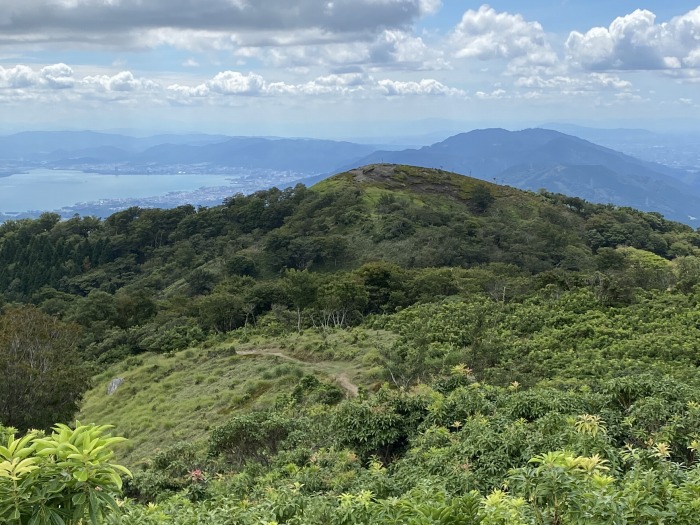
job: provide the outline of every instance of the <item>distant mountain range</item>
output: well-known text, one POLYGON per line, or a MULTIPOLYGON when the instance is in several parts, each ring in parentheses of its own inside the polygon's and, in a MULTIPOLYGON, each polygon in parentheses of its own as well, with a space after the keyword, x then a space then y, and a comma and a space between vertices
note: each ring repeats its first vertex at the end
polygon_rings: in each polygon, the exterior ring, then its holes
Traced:
POLYGON ((188 134, 182 135, 170 134, 158 135, 142 138, 123 135, 86 131, 57 131, 53 132, 39 131, 18 133, 0 138, 0 159, 7 160, 43 161, 76 158, 83 156, 95 156, 100 159, 100 153, 109 150, 113 156, 117 152, 125 159, 131 154, 166 143, 176 145, 181 144, 200 145, 223 142, 232 138, 222 135, 188 134))
POLYGON ((199 146, 165 144, 151 148, 132 157, 132 162, 139 163, 190 164, 210 164, 220 166, 231 166, 311 173, 327 172, 337 167, 340 163, 358 159, 374 150, 372 146, 363 145, 347 142, 305 139, 234 138, 224 142, 199 146))
POLYGON ((225 167, 298 172, 307 175, 329 172, 341 165, 348 163, 367 155, 375 150, 375 146, 328 140, 251 137, 231 137, 219 135, 160 135, 143 138, 85 131, 81 132, 27 132, 0 138, 0 161, 13 162, 38 163, 45 167, 58 168, 88 169, 106 172, 117 171, 146 172, 146 168, 156 166, 185 166, 204 165, 214 169, 225 167))
POLYGON ((700 217, 700 190, 683 181, 686 174, 682 171, 658 164, 647 162, 576 137, 552 130, 536 128, 513 132, 502 129, 477 130, 453 136, 441 142, 423 148, 400 151, 378 151, 360 160, 358 164, 395 163, 443 169, 498 183, 534 191, 541 189, 577 196, 595 202, 635 207, 647 211, 657 211, 670 218, 692 224, 695 217, 700 217))
POLYGON ((653 162, 678 169, 684 172, 682 180, 700 188, 700 132, 696 131, 670 132, 654 132, 642 129, 603 129, 565 124, 554 123, 539 126, 548 129, 552 129, 566 134, 575 136, 646 161, 653 162))
MULTIPOLYGON (((517 131, 486 129, 457 134, 430 146, 414 149, 376 151, 376 146, 339 141, 266 137, 231 137, 223 135, 158 135, 142 138, 116 134, 89 132, 27 132, 0 138, 0 172, 9 173, 8 168, 37 166, 114 173, 138 173, 184 171, 195 173, 233 168, 256 169, 298 173, 300 180, 309 184, 341 171, 366 164, 393 163, 443 169, 497 183, 535 191, 541 189, 580 197, 595 202, 635 207, 647 211, 657 211, 671 219, 693 224, 700 215, 700 183, 692 171, 646 161, 559 131, 536 128, 517 131)), ((595 130, 588 128, 573 128, 588 136, 599 136, 602 141, 612 142, 617 140, 624 144, 653 143, 655 134, 642 130, 595 130)))

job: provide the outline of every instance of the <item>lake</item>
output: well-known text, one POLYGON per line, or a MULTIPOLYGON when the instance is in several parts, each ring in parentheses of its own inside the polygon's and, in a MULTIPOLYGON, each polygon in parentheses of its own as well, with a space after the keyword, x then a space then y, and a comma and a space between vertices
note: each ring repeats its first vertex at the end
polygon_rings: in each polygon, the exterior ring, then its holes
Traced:
POLYGON ((61 170, 37 169, 24 173, 0 178, 0 213, 22 212, 32 210, 54 210, 84 202, 91 202, 108 199, 142 198, 159 196, 178 191, 193 191, 203 187, 211 187, 232 186, 232 193, 235 193, 235 175, 178 174, 168 175, 108 175, 61 170))

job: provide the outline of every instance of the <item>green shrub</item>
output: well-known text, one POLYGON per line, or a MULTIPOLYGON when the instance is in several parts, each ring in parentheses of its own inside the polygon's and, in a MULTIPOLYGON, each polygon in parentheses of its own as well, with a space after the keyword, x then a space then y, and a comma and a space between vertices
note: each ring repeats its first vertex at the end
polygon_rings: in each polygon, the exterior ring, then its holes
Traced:
POLYGON ((254 412, 249 414, 236 417, 227 423, 212 430, 209 439, 209 455, 213 457, 221 455, 238 467, 250 461, 268 464, 270 460, 278 451, 281 444, 287 437, 294 426, 293 420, 288 419, 278 414, 270 412, 254 412))
POLYGON ((54 432, 47 436, 35 431, 17 439, 11 430, 3 429, 0 434, 7 438, 4 446, 0 446, 0 522, 21 525, 76 525, 86 523, 100 525, 107 514, 121 512, 115 498, 121 493, 122 485, 121 475, 130 476, 130 472, 124 467, 110 462, 113 455, 111 448, 125 438, 104 436, 110 426, 82 425, 78 423, 74 431, 65 425, 59 424, 53 428, 54 432))

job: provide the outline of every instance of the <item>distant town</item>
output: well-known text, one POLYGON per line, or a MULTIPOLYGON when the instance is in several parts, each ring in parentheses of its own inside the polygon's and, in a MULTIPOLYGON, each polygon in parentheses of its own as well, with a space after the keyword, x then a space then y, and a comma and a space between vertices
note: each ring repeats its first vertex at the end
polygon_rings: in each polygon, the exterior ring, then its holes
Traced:
MULTIPOLYGON (((239 168, 228 166, 214 166, 206 164, 188 165, 147 165, 141 166, 127 165, 77 163, 63 166, 59 169, 111 175, 152 175, 156 176, 179 175, 230 175, 231 185, 209 187, 205 186, 189 191, 173 191, 166 194, 139 198, 107 198, 89 202, 78 202, 72 205, 50 210, 26 210, 15 212, 0 212, 0 222, 29 218, 37 218, 43 213, 49 212, 56 213, 67 219, 75 215, 106 217, 116 212, 135 206, 143 208, 170 208, 189 204, 199 207, 209 207, 221 204, 224 199, 237 193, 248 194, 275 186, 285 188, 310 175, 304 173, 263 169, 239 168)), ((0 168, 0 177, 22 174, 31 170, 45 167, 38 163, 34 164, 5 162, 0 168)))

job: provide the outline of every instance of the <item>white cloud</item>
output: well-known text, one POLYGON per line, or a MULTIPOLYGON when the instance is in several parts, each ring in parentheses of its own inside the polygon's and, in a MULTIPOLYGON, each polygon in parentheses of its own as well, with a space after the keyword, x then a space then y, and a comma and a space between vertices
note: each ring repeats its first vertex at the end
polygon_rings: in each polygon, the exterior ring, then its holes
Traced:
POLYGON ((442 6, 442 0, 419 0, 420 9, 423 15, 431 15, 437 13, 442 6))
POLYGON ((589 92, 612 91, 621 91, 628 92, 633 89, 632 83, 615 75, 595 72, 584 75, 569 76, 563 75, 559 75, 550 77, 534 76, 520 78, 515 82, 516 86, 531 89, 535 88, 540 89, 553 90, 565 95, 580 94, 589 92))
POLYGON ((225 71, 219 73, 209 80, 203 83, 193 87, 184 86, 177 84, 170 85, 167 89, 176 94, 191 97, 205 97, 211 94, 226 95, 257 95, 262 94, 266 87, 265 80, 259 75, 251 73, 245 74, 235 71, 225 71))
POLYGON ((129 71, 123 71, 111 76, 106 75, 94 76, 88 76, 84 78, 81 83, 86 86, 95 86, 99 92, 124 92, 147 91, 154 91, 160 88, 158 84, 148 79, 134 77, 133 73, 129 71))
POLYGON ((344 97, 355 95, 363 96, 366 92, 366 84, 371 84, 372 80, 364 78, 364 75, 357 76, 353 75, 332 75, 324 77, 320 77, 314 80, 308 82, 297 84, 290 84, 282 82, 275 82, 268 85, 265 92, 270 95, 313 96, 332 95, 344 97))
POLYGON ((243 74, 233 71, 226 71, 218 74, 210 81, 206 84, 210 91, 224 95, 253 95, 260 94, 263 90, 265 86, 265 81, 261 76, 252 73, 248 74, 243 74))
POLYGON ((18 65, 14 67, 6 69, 0 66, 0 88, 5 88, 18 89, 25 88, 36 85, 38 82, 38 76, 36 72, 28 66, 22 65, 18 65))
POLYGON ((491 100, 495 99, 496 100, 505 98, 508 93, 504 90, 499 88, 489 93, 482 91, 478 91, 475 93, 475 97, 481 100, 491 100))
POLYGON ((61 63, 43 67, 40 72, 40 76, 43 82, 50 87, 56 89, 64 89, 71 88, 75 85, 74 72, 70 67, 62 63, 61 63))
POLYGON ((385 95, 390 96, 423 95, 454 96, 466 96, 465 92, 459 89, 449 87, 442 83, 434 79, 423 79, 418 82, 410 81, 397 81, 386 79, 378 81, 378 85, 385 95))
POLYGON ((368 48, 370 65, 414 70, 437 69, 446 69, 450 66, 443 57, 443 51, 428 46, 422 38, 413 36, 404 31, 390 30, 384 30, 368 48))
POLYGON ((640 98, 634 91, 632 83, 617 76, 606 73, 595 72, 582 75, 558 75, 547 77, 536 75, 520 78, 514 83, 517 87, 534 90, 541 96, 543 91, 550 94, 570 96, 593 95, 604 92, 611 93, 618 98, 635 99, 640 98))
POLYGON ((47 66, 37 71, 26 65, 18 65, 7 69, 0 66, 0 88, 9 89, 26 89, 30 88, 43 89, 64 89, 71 88, 75 85, 74 72, 70 67, 62 63, 47 66))
POLYGON ((344 96, 362 94, 375 83, 374 79, 370 76, 364 73, 357 73, 334 74, 318 77, 311 81, 298 84, 289 84, 282 82, 277 82, 269 84, 266 91, 271 94, 310 95, 334 95, 344 96))
POLYGON ((376 96, 467 96, 464 91, 450 87, 434 79, 423 79, 419 82, 384 79, 378 81, 366 73, 356 72, 321 76, 303 83, 289 83, 281 81, 268 82, 262 77, 254 73, 244 74, 234 71, 226 71, 218 74, 212 79, 193 87, 176 84, 168 86, 168 91, 177 103, 192 103, 192 99, 205 99, 210 101, 221 95, 252 96, 320 96, 324 95, 361 97, 376 96))
POLYGON ((584 69, 595 70, 655 70, 693 68, 700 66, 700 7, 680 16, 672 18, 669 22, 657 23, 655 14, 648 10, 637 9, 632 13, 615 19, 608 28, 594 27, 585 33, 571 32, 566 42, 566 46, 570 60, 584 69))
POLYGON ((455 56, 459 58, 473 58, 483 60, 504 59, 509 60, 518 59, 525 60, 528 64, 553 65, 558 59, 547 41, 543 28, 538 22, 530 22, 525 20, 522 15, 505 12, 498 13, 488 5, 483 5, 477 10, 469 10, 465 12, 460 23, 456 27, 450 38, 454 51, 455 56))
POLYGON ((206 84, 201 84, 193 87, 176 84, 174 84, 167 87, 168 92, 175 97, 170 100, 183 102, 185 99, 194 98, 200 98, 207 97, 211 92, 206 84))

